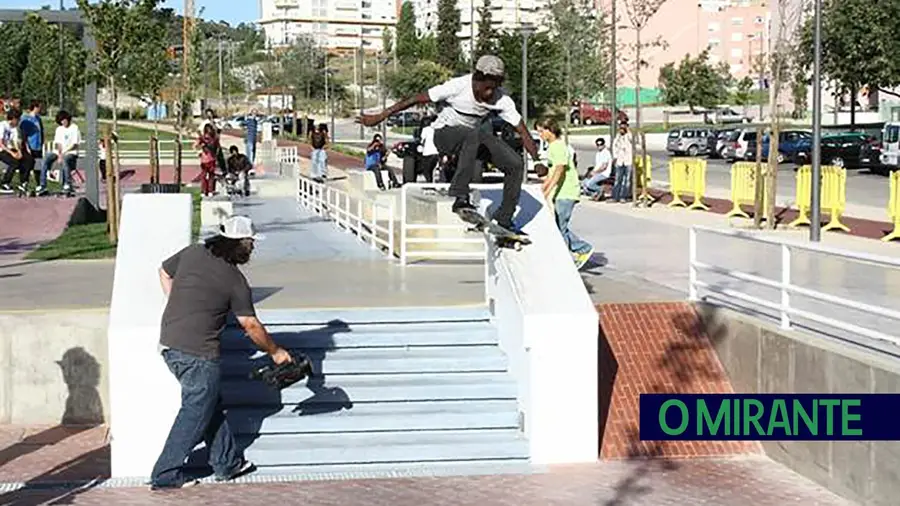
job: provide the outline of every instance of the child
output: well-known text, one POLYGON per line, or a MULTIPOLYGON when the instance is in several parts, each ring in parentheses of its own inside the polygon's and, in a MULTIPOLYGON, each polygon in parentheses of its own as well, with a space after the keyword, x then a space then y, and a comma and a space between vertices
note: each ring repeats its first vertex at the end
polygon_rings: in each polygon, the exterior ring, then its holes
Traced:
POLYGON ((546 119, 538 125, 538 131, 542 139, 549 143, 548 156, 550 169, 543 183, 542 188, 547 203, 554 206, 558 226, 574 258, 575 263, 578 269, 584 267, 590 259, 594 251, 594 247, 582 240, 568 228, 574 208, 580 197, 581 189, 578 172, 572 161, 566 143, 560 138, 561 130, 558 123, 552 119, 546 119))
POLYGON ((203 133, 198 139, 194 146, 195 148, 200 147, 201 149, 200 159, 201 163, 201 189, 203 196, 211 196, 215 193, 216 173, 216 169, 218 164, 219 144, 219 139, 214 127, 211 123, 207 123, 203 129, 203 133))

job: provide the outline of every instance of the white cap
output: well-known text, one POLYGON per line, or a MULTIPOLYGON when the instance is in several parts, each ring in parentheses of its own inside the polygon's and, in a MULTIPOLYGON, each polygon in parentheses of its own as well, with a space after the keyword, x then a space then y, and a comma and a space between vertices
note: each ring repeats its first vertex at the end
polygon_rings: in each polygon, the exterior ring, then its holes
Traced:
POLYGON ((256 240, 263 240, 264 236, 256 233, 252 222, 250 218, 245 216, 231 216, 222 223, 220 235, 233 239, 243 239, 250 238, 256 240))

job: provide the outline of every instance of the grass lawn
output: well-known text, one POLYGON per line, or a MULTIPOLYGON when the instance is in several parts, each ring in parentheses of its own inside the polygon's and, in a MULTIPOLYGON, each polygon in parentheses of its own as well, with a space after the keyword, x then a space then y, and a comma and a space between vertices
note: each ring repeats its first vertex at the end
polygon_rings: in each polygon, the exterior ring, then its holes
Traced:
MULTIPOLYGON (((140 141, 149 143, 149 138, 154 132, 152 124, 148 124, 148 128, 143 128, 120 124, 118 128, 119 136, 120 141, 140 141)), ((172 141, 176 139, 176 134, 161 129, 158 133, 158 139, 172 141)), ((101 138, 106 128, 112 128, 112 122, 105 120, 99 123, 98 134, 101 138)), ((75 120, 84 138, 86 135, 86 123, 82 120, 75 120)), ((52 130, 45 133, 49 141, 52 141, 52 130)))
MULTIPOLYGON (((106 223, 93 223, 92 224, 69 226, 61 235, 52 241, 41 246, 27 255, 26 259, 34 260, 91 259, 111 258, 115 256, 116 246, 110 244, 108 236, 106 223)), ((184 190, 192 195, 193 210, 192 217, 192 240, 196 240, 199 236, 200 224, 200 189, 191 187, 184 190)))

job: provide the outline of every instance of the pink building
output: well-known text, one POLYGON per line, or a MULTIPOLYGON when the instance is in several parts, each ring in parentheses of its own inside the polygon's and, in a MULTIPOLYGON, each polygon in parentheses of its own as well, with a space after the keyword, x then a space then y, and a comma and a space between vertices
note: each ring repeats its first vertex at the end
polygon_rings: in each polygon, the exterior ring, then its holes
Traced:
MULTIPOLYGON (((643 44, 659 41, 664 45, 642 49, 642 56, 645 66, 641 72, 641 87, 645 89, 657 88, 659 69, 667 63, 680 61, 687 54, 695 56, 708 47, 712 62, 727 62, 733 76, 737 78, 755 74, 759 71, 753 62, 769 43, 770 8, 765 0, 667 0, 640 33, 643 44)), ((617 0, 617 15, 619 19, 618 42, 620 53, 618 60, 619 72, 619 86, 626 87, 635 87, 635 56, 634 47, 636 38, 625 0, 617 0)), ((612 0, 596 0, 598 7, 609 17, 612 0)))

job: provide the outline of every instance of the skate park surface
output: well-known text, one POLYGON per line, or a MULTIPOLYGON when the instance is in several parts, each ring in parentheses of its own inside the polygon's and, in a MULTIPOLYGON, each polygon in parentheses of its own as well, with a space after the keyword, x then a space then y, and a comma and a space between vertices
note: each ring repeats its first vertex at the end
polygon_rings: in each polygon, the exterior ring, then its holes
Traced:
MULTIPOLYGON (((250 215, 265 235, 246 270, 260 309, 296 308, 349 310, 370 307, 468 307, 485 305, 484 264, 433 264, 402 267, 320 217, 296 208, 293 180, 261 181, 258 195, 234 205, 234 212, 250 215)), ((669 464, 608 460, 585 467, 564 468, 532 477, 445 478, 434 482, 434 494, 441 494, 443 489, 463 486, 472 489, 472 497, 461 502, 537 504, 596 504, 600 499, 612 504, 782 504, 791 500, 820 504, 844 504, 841 499, 755 450, 669 464), (495 486, 521 489, 500 499, 490 490, 495 486), (727 491, 727 482, 749 490, 741 494, 727 491), (711 476, 722 476, 717 489, 704 482, 711 476), (538 495, 525 499, 525 490, 531 490, 538 495)), ((23 379, 5 385, 17 391, 15 398, 32 397, 28 405, 4 406, 3 418, 21 424, 46 423, 63 412, 70 389, 58 379, 58 371, 41 366, 40 362, 59 361, 68 349, 83 348, 105 372, 108 368, 106 323, 109 319, 114 261, 28 263, 11 261, 0 267, 16 296, 2 295, 2 336, 23 335, 19 343, 10 342, 6 350, 30 350, 21 366, 32 371, 49 371, 32 388, 17 371, 6 374, 23 379)), ((629 314, 660 314, 661 304, 684 300, 686 271, 681 251, 687 235, 683 226, 666 222, 666 217, 632 217, 624 209, 595 206, 577 210, 574 229, 597 246, 598 253, 583 277, 590 300, 600 306, 601 317, 619 321, 617 309, 629 314)), ((95 468, 84 475, 102 474, 106 433, 94 429, 64 436, 71 453, 81 437, 95 468)), ((424 484, 411 479, 386 483, 366 496, 373 502, 411 503, 407 490, 424 484)), ((515 288, 534 292, 552 281, 554 275, 537 263, 518 267, 532 276, 522 276, 515 288)), ((638 337, 638 323, 629 315, 627 326, 604 319, 604 332, 611 346, 638 337)), ((99 487, 75 496, 76 503, 128 500, 129 488, 99 487)), ((85 414, 88 423, 110 421, 108 383, 103 373, 97 386, 102 411, 85 414)), ((1 481, 23 483, 39 479, 45 472, 28 473, 23 466, 17 475, 0 472, 1 481)), ((362 482, 352 482, 357 490, 336 485, 328 495, 351 502, 362 482)), ((265 489, 284 494, 289 504, 297 501, 287 483, 265 489)), ((792 361, 807 357, 794 340, 788 347, 792 361)), ((859 279, 852 272, 826 278, 835 284, 859 279)), ((566 310, 565 298, 542 302, 553 311, 566 310)), ((49 497, 50 491, 19 492, 16 498, 49 497)), ((214 498, 223 488, 208 487, 195 498, 214 498)), ((841 450, 827 449, 823 455, 829 462, 840 460, 841 450)), ((310 487, 306 501, 328 493, 315 487, 310 487)), ((42 453, 54 447, 61 452, 67 444, 38 444, 42 453)), ((890 284, 885 282, 882 297, 891 297, 890 284)), ((747 372, 748 383, 765 373, 747 372)), ((771 333, 767 339, 772 343, 784 343, 771 333)), ((36 434, 23 432, 16 437, 24 440, 36 434)), ((839 382, 828 376, 828 385, 839 382)), ((791 382, 802 376, 795 372, 791 382)), ((718 315, 701 313, 711 319, 718 315)))

